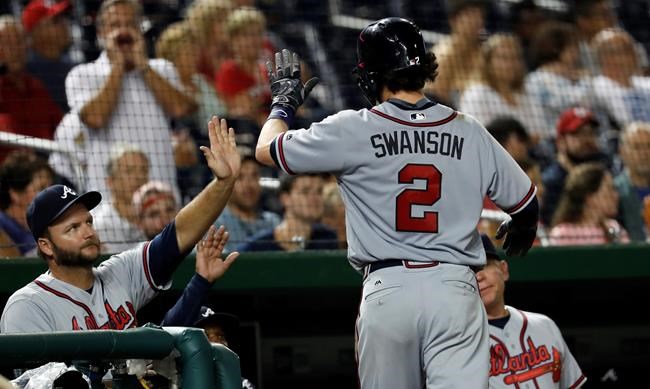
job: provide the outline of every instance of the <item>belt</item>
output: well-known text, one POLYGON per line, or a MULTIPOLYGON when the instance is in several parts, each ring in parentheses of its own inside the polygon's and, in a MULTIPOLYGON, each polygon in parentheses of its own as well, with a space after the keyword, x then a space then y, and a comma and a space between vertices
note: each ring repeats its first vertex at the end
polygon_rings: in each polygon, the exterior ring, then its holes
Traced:
POLYGON ((366 271, 367 270, 366 274, 369 274, 377 270, 384 268, 398 266, 402 266, 409 269, 428 268, 437 266, 441 263, 437 261, 425 262, 416 262, 408 260, 394 259, 389 259, 376 262, 373 262, 367 265, 366 271))

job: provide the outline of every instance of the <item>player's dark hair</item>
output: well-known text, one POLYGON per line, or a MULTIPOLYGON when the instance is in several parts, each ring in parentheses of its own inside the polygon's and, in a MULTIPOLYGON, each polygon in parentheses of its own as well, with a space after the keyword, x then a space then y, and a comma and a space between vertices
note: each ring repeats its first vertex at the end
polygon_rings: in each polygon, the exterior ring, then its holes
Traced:
POLYGON ((552 227, 562 223, 577 223, 582 219, 586 204, 587 197, 598 191, 607 172, 605 166, 599 163, 585 163, 578 166, 571 172, 567 178, 561 199, 552 219, 552 227))
POLYGON ((525 142, 530 142, 530 137, 524 126, 516 119, 510 116, 501 116, 494 119, 487 124, 486 128, 491 135, 503 146, 511 136, 515 136, 525 142))
POLYGON ((555 21, 549 21, 538 28, 534 37, 531 43, 531 54, 533 63, 535 67, 559 60, 564 50, 571 45, 577 43, 577 31, 575 27, 567 23, 555 21))
POLYGON ((36 174, 42 171, 47 171, 53 178, 54 174, 52 169, 45 160, 28 151, 22 150, 16 150, 9 154, 0 167, 0 209, 5 210, 11 205, 11 200, 10 191, 24 191, 31 182, 36 174))
POLYGON ((437 72, 438 64, 435 56, 433 52, 428 52, 424 57, 420 65, 411 67, 397 71, 389 72, 382 77, 381 85, 386 86, 391 92, 395 93, 401 90, 406 91, 419 91, 423 89, 427 81, 433 82, 437 76, 437 72))

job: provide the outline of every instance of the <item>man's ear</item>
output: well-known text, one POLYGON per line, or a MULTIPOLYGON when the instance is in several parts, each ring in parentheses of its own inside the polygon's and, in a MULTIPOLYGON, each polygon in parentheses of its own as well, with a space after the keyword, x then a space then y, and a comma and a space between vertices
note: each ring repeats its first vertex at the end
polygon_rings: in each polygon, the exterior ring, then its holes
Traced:
POLYGON ((49 239, 45 238, 39 238, 37 241, 38 248, 48 257, 52 257, 54 253, 52 243, 49 239))
POLYGON ((504 281, 508 281, 509 279, 509 266, 507 262, 508 261, 503 260, 499 262, 499 266, 503 274, 504 281))

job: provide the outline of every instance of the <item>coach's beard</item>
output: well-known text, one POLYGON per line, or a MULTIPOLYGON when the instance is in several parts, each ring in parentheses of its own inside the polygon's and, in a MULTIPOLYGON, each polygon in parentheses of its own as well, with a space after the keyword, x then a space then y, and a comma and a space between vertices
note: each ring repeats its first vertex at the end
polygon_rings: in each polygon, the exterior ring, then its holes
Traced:
POLYGON ((54 259, 58 266, 71 267, 92 267, 93 263, 99 258, 101 245, 98 239, 86 243, 80 247, 77 251, 62 249, 52 242, 52 249, 54 253, 54 259), (86 255, 82 253, 82 250, 87 247, 93 246, 94 245, 98 248, 97 255, 86 255))

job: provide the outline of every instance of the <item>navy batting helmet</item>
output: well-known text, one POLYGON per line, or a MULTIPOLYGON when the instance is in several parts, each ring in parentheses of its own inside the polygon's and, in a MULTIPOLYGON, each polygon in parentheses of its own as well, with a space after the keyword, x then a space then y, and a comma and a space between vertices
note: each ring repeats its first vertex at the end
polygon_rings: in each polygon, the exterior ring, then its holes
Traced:
POLYGON ((357 43, 357 51, 358 61, 354 71, 357 78, 357 84, 372 105, 377 103, 381 89, 380 82, 383 76, 389 73, 420 65, 426 55, 426 47, 420 30, 414 23, 402 18, 391 17, 374 22, 361 31, 357 43))

